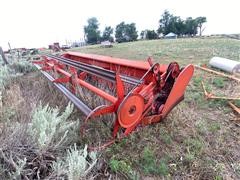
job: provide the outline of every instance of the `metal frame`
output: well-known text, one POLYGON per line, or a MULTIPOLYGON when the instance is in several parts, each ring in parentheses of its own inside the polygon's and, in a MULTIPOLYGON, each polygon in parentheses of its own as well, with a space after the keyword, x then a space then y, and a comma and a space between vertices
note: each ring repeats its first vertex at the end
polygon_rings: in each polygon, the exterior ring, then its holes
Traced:
MULTIPOLYGON (((146 62, 140 61, 134 61, 97 55, 92 55, 73 52, 68 52, 60 56, 53 55, 49 54, 42 56, 42 60, 33 62, 50 81, 69 99, 86 115, 85 124, 91 119, 97 116, 112 113, 116 114, 115 124, 113 128, 113 138, 116 138, 117 134, 120 133, 120 139, 126 136, 134 130, 139 125, 145 125, 158 122, 162 119, 183 99, 185 90, 193 74, 194 70, 193 64, 181 69, 177 63, 173 62, 168 65, 161 65, 157 63, 154 64, 150 58, 146 62), (92 109, 75 95, 77 85, 88 89, 109 102, 108 104, 99 106, 92 109), (116 91, 116 96, 110 94, 86 81, 86 76, 90 76, 101 82, 109 82, 114 84, 116 91), (61 75, 61 78, 55 78, 49 74, 53 73, 61 75), (131 90, 127 92, 125 87, 131 87, 131 90), (65 84, 71 85, 69 90, 65 84), (125 131, 118 131, 122 129, 125 131)), ((110 142, 115 142, 111 140, 103 146, 111 144, 110 142)))

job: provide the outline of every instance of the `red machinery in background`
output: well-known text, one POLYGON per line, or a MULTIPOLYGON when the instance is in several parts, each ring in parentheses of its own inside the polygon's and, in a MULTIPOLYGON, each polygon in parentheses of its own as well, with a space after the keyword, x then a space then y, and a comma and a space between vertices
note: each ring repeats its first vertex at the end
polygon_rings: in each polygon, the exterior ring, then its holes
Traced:
POLYGON ((55 86, 83 112, 86 116, 85 123, 95 117, 111 113, 115 113, 115 120, 112 133, 114 139, 119 132, 120 138, 125 136, 132 132, 138 125, 145 125, 158 122, 167 116, 167 115, 184 97, 185 89, 193 75, 194 69, 193 65, 188 65, 184 68, 180 68, 177 62, 173 62, 168 65, 164 65, 152 62, 150 58, 146 62, 140 61, 135 61, 104 56, 78 53, 76 52, 68 52, 59 56, 49 54, 42 56, 42 61, 35 61, 34 63, 49 80, 53 82, 55 86), (78 91, 79 87, 92 92, 103 100, 100 104, 89 105, 93 100, 93 96, 84 98, 85 94, 84 91, 78 91))

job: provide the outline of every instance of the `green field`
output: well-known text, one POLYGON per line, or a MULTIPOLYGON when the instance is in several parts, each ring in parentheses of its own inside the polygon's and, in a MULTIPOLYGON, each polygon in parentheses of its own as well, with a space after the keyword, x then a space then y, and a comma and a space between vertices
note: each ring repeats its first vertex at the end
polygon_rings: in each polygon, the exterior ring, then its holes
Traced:
POLYGON ((198 64, 201 63, 206 63, 214 56, 218 56, 238 60, 240 60, 240 44, 239 40, 230 39, 222 38, 207 38, 203 39, 197 38, 191 38, 193 39, 159 40, 139 41, 128 43, 114 44, 112 48, 103 48, 99 45, 88 46, 86 47, 73 49, 73 51, 78 51, 86 53, 92 53, 117 57, 132 59, 142 60, 146 60, 149 56, 153 58, 156 62, 164 63, 168 63, 172 61, 176 61, 183 65, 190 63, 198 64))
MULTIPOLYGON (((216 180, 227 179, 240 179, 240 117, 229 106, 226 100, 207 100, 204 95, 201 83, 203 81, 208 91, 220 96, 240 97, 240 83, 195 69, 194 75, 186 91, 184 100, 170 112, 167 118, 159 123, 139 128, 128 137, 99 152, 97 157, 98 161, 88 177, 94 179, 212 179, 216 180)), ((27 62, 21 64, 17 61, 13 67, 18 74, 20 70, 23 75, 10 77, 5 68, 0 71, 0 149, 0 163, 0 175, 0 179, 29 176, 37 178, 37 172, 42 179, 57 179, 58 175, 67 178, 69 174, 74 175, 74 171, 78 164, 85 159, 76 154, 72 157, 70 152, 78 152, 73 150, 73 144, 76 143, 78 147, 83 148, 85 140, 79 132, 78 122, 83 122, 83 117, 77 108, 63 112, 68 102, 40 72, 36 72, 27 62), (51 118, 58 123, 61 118, 67 120, 55 126, 53 135, 44 127, 54 125, 46 120, 51 118), (58 108, 54 109, 39 108, 39 104, 58 108), (59 164, 53 167, 51 163, 59 160, 59 164), (44 144, 44 138, 48 140, 48 145, 44 144), (63 117, 59 116, 58 112, 63 113, 63 117), (71 166, 65 162, 70 162, 74 165, 71 166), (31 137, 27 131, 32 131, 31 137), (52 135, 46 137, 46 133, 52 135), (72 167, 71 172, 68 167, 72 167)), ((72 49, 70 50, 136 60, 145 60, 150 56, 156 62, 168 64, 173 61, 179 62, 181 66, 191 63, 195 65, 207 64, 214 55, 240 61, 240 41, 235 39, 206 37, 204 38, 196 38, 163 40, 141 41, 117 44, 113 44, 113 48, 104 48, 99 45, 95 45, 72 49)), ((96 140, 101 140, 101 133, 105 133, 105 124, 99 118, 94 124, 100 121, 100 127, 95 129, 97 137, 88 132, 87 136, 96 140)), ((233 101, 236 105, 240 106, 240 101, 233 101)))

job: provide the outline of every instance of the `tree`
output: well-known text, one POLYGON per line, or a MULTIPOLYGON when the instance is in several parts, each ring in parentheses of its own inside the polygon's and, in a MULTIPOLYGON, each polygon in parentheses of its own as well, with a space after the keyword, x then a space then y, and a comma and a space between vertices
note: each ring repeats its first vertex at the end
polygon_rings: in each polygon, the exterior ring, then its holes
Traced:
POLYGON ((157 39, 158 38, 158 34, 153 30, 148 30, 148 29, 144 31, 144 33, 145 37, 143 38, 151 40, 153 39, 157 39))
POLYGON ((125 35, 125 22, 122 22, 116 26, 115 35, 116 41, 119 42, 125 42, 128 41, 124 38, 126 38, 125 35))
POLYGON ((176 16, 175 15, 174 20, 175 31, 172 31, 179 36, 183 35, 186 27, 185 24, 184 19, 183 21, 180 17, 176 16))
POLYGON ((111 36, 113 33, 113 28, 110 26, 106 26, 103 32, 103 34, 101 38, 102 41, 108 41, 113 42, 113 37, 111 36))
POLYGON ((127 24, 124 23, 126 22, 122 22, 116 26, 115 37, 117 42, 121 43, 122 42, 134 41, 136 40, 138 36, 135 23, 127 24))
POLYGON ((126 30, 126 34, 129 38, 129 41, 136 41, 138 36, 138 34, 136 28, 136 24, 134 23, 130 23, 132 24, 126 24, 126 28, 125 26, 126 30))
POLYGON ((202 26, 202 24, 206 22, 206 17, 199 17, 195 19, 191 18, 193 17, 189 17, 185 20, 182 20, 179 16, 175 16, 172 14, 168 12, 170 11, 165 10, 160 20, 159 19, 159 24, 158 33, 161 34, 165 35, 171 32, 172 32, 178 35, 178 36, 185 35, 194 35, 194 37, 197 33, 198 27, 200 31, 200 37, 203 31, 202 26))
POLYGON ((100 31, 98 30, 99 26, 99 24, 97 18, 93 17, 91 18, 89 18, 87 22, 88 22, 88 25, 84 26, 84 31, 85 37, 87 41, 87 43, 94 44, 98 43, 98 42, 100 39, 100 31))
POLYGON ((173 15, 168 12, 170 11, 165 10, 163 14, 161 19, 159 21, 159 27, 157 31, 160 35, 161 33, 165 35, 172 31, 170 23, 172 20, 171 20, 173 17, 173 15))
POLYGON ((193 17, 188 17, 185 21, 185 25, 184 34, 186 35, 190 35, 188 36, 192 35, 196 35, 197 33, 197 25, 195 19, 191 18, 193 17))
POLYGON ((207 22, 207 21, 206 17, 198 17, 195 19, 198 29, 199 27, 199 35, 202 36, 202 33, 204 29, 202 29, 202 27, 203 23, 207 22))
POLYGON ((184 29, 185 28, 184 21, 178 16, 174 16, 174 15, 169 13, 169 11, 165 10, 163 14, 161 19, 159 21, 159 26, 158 31, 159 35, 161 32, 164 36, 165 35, 171 32, 172 32, 178 35, 183 35, 184 29))

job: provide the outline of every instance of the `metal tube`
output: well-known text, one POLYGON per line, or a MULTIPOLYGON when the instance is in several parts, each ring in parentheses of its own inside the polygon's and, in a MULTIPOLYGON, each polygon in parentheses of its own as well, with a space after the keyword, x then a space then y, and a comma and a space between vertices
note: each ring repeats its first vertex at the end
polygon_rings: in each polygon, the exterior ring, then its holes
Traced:
POLYGON ((77 79, 77 81, 80 85, 85 87, 90 90, 94 92, 103 98, 113 103, 113 104, 117 102, 117 98, 113 96, 112 96, 100 89, 95 87, 95 86, 92 85, 80 79, 77 79))
POLYGON ((96 67, 93 68, 78 62, 78 63, 71 60, 66 60, 66 58, 55 57, 50 55, 49 57, 53 58, 65 64, 79 69, 90 74, 95 75, 112 82, 115 82, 115 74, 110 74, 105 72, 101 72, 104 70, 96 67))
POLYGON ((56 67, 56 71, 57 71, 62 74, 70 78, 72 75, 69 73, 58 67, 56 67))
MULTIPOLYGON (((101 68, 100 68, 96 66, 92 67, 94 66, 87 64, 77 61, 72 60, 67 58, 63 58, 61 57, 53 56, 53 57, 58 59, 59 61, 59 58, 62 60, 64 60, 68 62, 70 61, 70 62, 80 65, 82 67, 88 68, 88 70, 94 71, 94 75, 101 73, 102 74, 109 77, 110 78, 112 78, 115 82, 115 76, 116 72, 109 70, 101 68)), ((135 85, 142 82, 141 81, 141 80, 133 78, 128 76, 122 75, 120 75, 121 78, 124 82, 135 85)), ((52 56, 51 54, 50 56, 52 56)))
MULTIPOLYGON (((74 105, 76 105, 76 107, 82 111, 86 116, 91 115, 89 114, 93 111, 85 104, 73 94, 65 87, 62 85, 58 83, 53 83, 69 100, 73 102, 74 105)), ((51 81, 55 80, 54 79, 53 77, 46 72, 44 71, 40 71, 51 81)), ((38 69, 42 69, 41 68, 39 65, 35 64, 35 65, 38 69)))
MULTIPOLYGON (((90 73, 90 74, 98 76, 109 81, 115 82, 115 76, 116 72, 109 70, 101 68, 87 64, 77 61, 76 61, 66 58, 50 55, 45 55, 51 58, 55 59, 62 62, 63 63, 72 66, 76 68, 78 68, 83 71, 90 73)), ((120 75, 121 79, 126 83, 133 84, 131 85, 135 85, 142 82, 141 81, 141 80, 130 77, 124 75, 120 75)))
POLYGON ((236 61, 224 58, 218 57, 214 57, 210 60, 209 64, 213 67, 217 68, 230 73, 240 73, 240 62, 238 61, 236 61))

